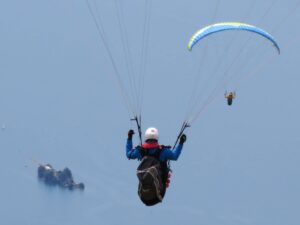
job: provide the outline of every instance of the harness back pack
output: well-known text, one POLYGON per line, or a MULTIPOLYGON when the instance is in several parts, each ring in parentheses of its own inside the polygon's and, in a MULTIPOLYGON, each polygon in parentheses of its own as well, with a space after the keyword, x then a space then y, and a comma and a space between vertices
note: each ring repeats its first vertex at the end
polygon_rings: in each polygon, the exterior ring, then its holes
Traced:
POLYGON ((160 155, 163 150, 159 145, 157 149, 154 154, 150 154, 147 148, 140 147, 140 152, 142 156, 141 162, 137 169, 137 176, 139 180, 138 190, 138 194, 141 200, 145 205, 150 206, 154 205, 162 201, 166 191, 166 183, 168 178, 169 168, 166 162, 161 162, 159 159, 160 155))

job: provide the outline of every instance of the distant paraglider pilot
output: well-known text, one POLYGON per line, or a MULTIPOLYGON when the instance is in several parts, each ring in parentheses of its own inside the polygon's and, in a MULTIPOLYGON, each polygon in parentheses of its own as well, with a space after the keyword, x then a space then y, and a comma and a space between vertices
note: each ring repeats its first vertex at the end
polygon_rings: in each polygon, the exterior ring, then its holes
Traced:
POLYGON ((159 145, 158 140, 159 136, 158 131, 156 128, 151 127, 146 130, 145 135, 145 142, 140 146, 133 148, 132 138, 134 134, 133 130, 128 130, 128 137, 126 147, 126 155, 128 159, 137 159, 141 161, 140 165, 137 169, 137 175, 139 180, 138 193, 141 200, 145 205, 150 206, 154 205, 162 201, 165 194, 166 190, 170 183, 171 172, 168 163, 169 160, 177 160, 182 152, 183 145, 186 140, 186 135, 182 134, 180 138, 180 142, 173 151, 170 146, 159 145))
POLYGON ((233 100, 236 96, 236 93, 235 92, 231 92, 227 93, 227 90, 224 95, 225 95, 226 100, 227 98, 227 103, 230 107, 232 105, 233 101, 233 100))

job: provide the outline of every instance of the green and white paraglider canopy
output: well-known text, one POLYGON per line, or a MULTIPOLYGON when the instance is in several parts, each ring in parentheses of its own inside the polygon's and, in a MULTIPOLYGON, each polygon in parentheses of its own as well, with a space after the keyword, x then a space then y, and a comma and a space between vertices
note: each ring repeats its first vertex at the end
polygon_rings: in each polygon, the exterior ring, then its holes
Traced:
POLYGON ((189 42, 188 45, 188 49, 190 50, 199 42, 206 37, 207 37, 215 33, 232 30, 238 30, 252 32, 265 38, 272 42, 274 46, 277 50, 279 55, 280 54, 280 50, 279 46, 275 40, 269 33, 258 27, 244 23, 234 22, 225 22, 221 23, 218 23, 207 26, 203 28, 198 31, 191 37, 189 42))

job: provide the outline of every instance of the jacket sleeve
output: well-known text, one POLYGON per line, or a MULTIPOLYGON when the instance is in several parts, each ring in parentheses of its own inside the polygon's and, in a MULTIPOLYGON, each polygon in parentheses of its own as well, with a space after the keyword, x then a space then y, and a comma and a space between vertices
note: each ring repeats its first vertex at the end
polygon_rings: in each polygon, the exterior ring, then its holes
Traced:
POLYGON ((136 158, 140 159, 141 157, 139 150, 137 148, 133 148, 133 144, 131 139, 127 139, 126 148, 126 155, 128 159, 138 159, 136 158))
POLYGON ((176 161, 179 157, 181 153, 183 146, 183 144, 178 144, 176 148, 174 149, 176 150, 171 150, 170 148, 166 149, 165 148, 161 155, 161 157, 160 155, 161 160, 172 160, 176 161))

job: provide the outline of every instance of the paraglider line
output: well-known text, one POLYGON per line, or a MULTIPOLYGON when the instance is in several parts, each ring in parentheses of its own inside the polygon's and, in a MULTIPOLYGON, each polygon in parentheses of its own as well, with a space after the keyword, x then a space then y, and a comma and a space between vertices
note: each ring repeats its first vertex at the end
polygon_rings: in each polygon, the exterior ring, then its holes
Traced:
POLYGON ((184 121, 180 131, 175 142, 175 143, 173 147, 174 150, 181 136, 185 130, 186 128, 190 127, 190 124, 186 121, 184 121))
POLYGON ((134 116, 136 117, 131 119, 132 121, 136 121, 136 123, 139 135, 140 142, 141 146, 143 142, 142 143, 142 138, 141 123, 141 114, 138 118, 138 116, 134 116))

